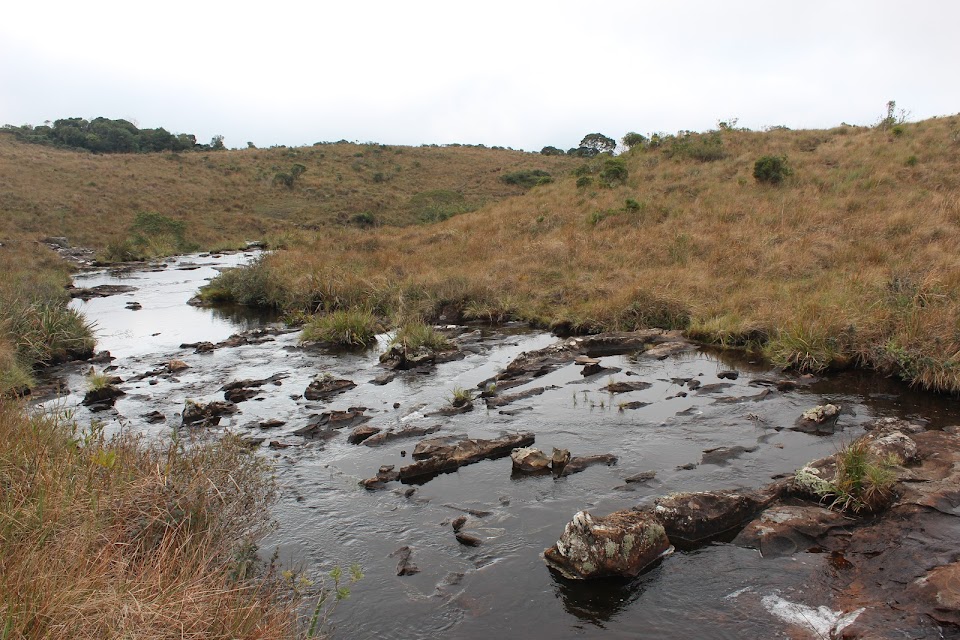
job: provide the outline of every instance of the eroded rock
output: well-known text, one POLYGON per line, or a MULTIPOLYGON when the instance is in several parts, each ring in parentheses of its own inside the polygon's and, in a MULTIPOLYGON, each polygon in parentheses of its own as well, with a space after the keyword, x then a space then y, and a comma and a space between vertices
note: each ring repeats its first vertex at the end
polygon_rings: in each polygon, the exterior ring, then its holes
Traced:
POLYGON ((512 465, 514 473, 531 473, 544 472, 550 469, 552 462, 551 458, 538 449, 531 447, 525 447, 514 449, 511 454, 512 465))
POLYGON ((221 417, 225 415, 232 415, 238 411, 237 406, 231 402, 215 401, 204 404, 187 398, 182 414, 182 424, 187 425, 210 426, 219 424, 221 417))
MULTIPOLYGON (((495 459, 509 455, 513 449, 534 444, 535 436, 531 433, 520 433, 504 436, 497 439, 467 439, 453 445, 437 446, 432 449, 432 455, 400 469, 400 478, 401 482, 422 481, 441 473, 452 472, 460 467, 486 459, 495 459)), ((416 449, 413 456, 416 458, 416 449)))
POLYGON ((544 551, 544 559, 549 567, 569 579, 584 579, 617 576, 634 577, 668 553, 671 549, 664 527, 652 514, 638 511, 625 510, 615 512, 605 517, 594 517, 585 511, 578 512, 566 526, 562 535, 555 545, 544 551))
POLYGON ((777 491, 753 494, 730 491, 679 493, 657 499, 653 511, 657 518, 663 525, 667 535, 672 543, 682 548, 692 548, 706 543, 724 534, 735 531, 751 520, 762 509, 771 504, 778 495, 777 491))
POLYGON ((323 376, 310 382, 303 395, 308 400, 314 401, 323 400, 346 391, 357 386, 353 381, 345 379, 337 379, 331 376, 323 376))

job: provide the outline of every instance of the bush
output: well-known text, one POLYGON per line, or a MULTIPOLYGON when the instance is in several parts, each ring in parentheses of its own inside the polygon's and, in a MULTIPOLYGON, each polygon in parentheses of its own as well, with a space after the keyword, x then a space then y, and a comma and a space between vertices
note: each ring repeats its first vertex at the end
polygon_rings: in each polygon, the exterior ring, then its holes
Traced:
POLYGON ((637 147, 643 146, 647 141, 647 137, 635 132, 629 132, 622 137, 621 142, 628 150, 637 147))
POLYGON ((588 175, 583 175, 577 178, 576 185, 577 188, 584 188, 592 185, 593 181, 592 177, 588 175))
POLYGON ((140 258, 146 258, 186 253, 197 250, 198 244, 186 240, 186 223, 154 212, 139 212, 130 228, 130 244, 132 248, 132 253, 140 258))
POLYGON ((366 212, 362 212, 354 215, 350 218, 350 222, 355 225, 365 227, 370 227, 376 225, 376 218, 372 213, 366 212))
POLYGON ((561 149, 551 146, 544 146, 540 152, 543 155, 550 156, 554 156, 565 155, 565 152, 561 149))
POLYGON ((625 183, 629 174, 625 161, 621 158, 608 158, 604 163, 600 173, 600 178, 604 187, 611 187, 619 184, 621 185, 625 183))
POLYGON ((704 134, 698 134, 690 132, 682 132, 676 136, 662 139, 666 142, 668 138, 671 144, 667 153, 671 157, 677 156, 690 158, 703 162, 711 162, 725 158, 726 154, 720 134, 716 132, 704 134))
POLYGON ((410 198, 409 207, 418 220, 425 223, 430 223, 443 221, 457 215, 475 210, 477 206, 467 202, 464 196, 456 191, 437 189, 416 194, 410 198))
POLYGON ((792 173, 787 163, 786 157, 774 156, 764 156, 756 160, 753 171, 753 175, 757 182, 769 184, 779 184, 792 173))
POLYGON ((547 184, 553 181, 551 174, 543 170, 537 169, 526 169, 508 173, 499 178, 505 183, 526 188, 531 188, 538 185, 547 184))
POLYGON ((322 341, 345 347, 368 347, 376 343, 376 336, 380 329, 380 324, 371 311, 363 309, 348 309, 335 311, 326 314, 315 316, 304 326, 301 337, 302 341, 322 341))

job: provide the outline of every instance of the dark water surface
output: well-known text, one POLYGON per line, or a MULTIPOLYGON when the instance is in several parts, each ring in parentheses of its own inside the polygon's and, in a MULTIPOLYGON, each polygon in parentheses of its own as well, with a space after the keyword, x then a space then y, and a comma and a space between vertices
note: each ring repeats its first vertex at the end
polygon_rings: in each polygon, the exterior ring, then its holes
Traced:
POLYGON ((861 424, 878 416, 925 418, 931 427, 960 423, 954 400, 915 392, 895 381, 865 373, 849 373, 798 385, 794 390, 751 399, 767 387, 756 383, 785 376, 741 355, 703 350, 657 362, 623 355, 602 358, 602 365, 621 370, 584 379, 572 363, 527 385, 559 387, 505 407, 514 416, 483 408, 452 417, 424 417, 447 403, 454 387, 472 388, 501 370, 520 353, 550 345, 556 337, 523 329, 461 328, 472 351, 463 360, 442 364, 431 374, 402 377, 382 387, 368 383, 380 373, 377 348, 364 353, 338 354, 298 347, 298 333, 280 333, 271 341, 197 354, 180 343, 223 340, 233 333, 266 325, 270 318, 244 312, 192 308, 185 303, 217 269, 243 263, 253 254, 175 258, 163 270, 78 275, 76 285, 128 284, 138 291, 76 304, 98 326, 99 347, 114 354, 115 373, 125 380, 179 358, 191 366, 174 378, 154 377, 120 385, 126 391, 113 410, 92 414, 79 405, 84 384, 77 366, 65 380, 75 392, 59 400, 84 422, 93 416, 112 430, 123 428, 164 436, 176 425, 185 399, 222 400, 221 386, 229 381, 286 374, 280 386, 267 385, 217 427, 292 444, 283 450, 259 449, 275 465, 283 493, 274 513, 280 527, 262 547, 318 575, 335 565, 361 564, 366 575, 335 614, 336 636, 347 638, 487 638, 491 637, 718 638, 817 637, 816 615, 828 616, 829 589, 811 578, 827 559, 811 552, 773 560, 731 545, 717 544, 692 552, 677 552, 637 580, 578 583, 557 578, 547 570, 539 554, 556 540, 573 514, 582 508, 600 516, 677 491, 758 487, 842 446, 862 433, 861 424), (395 441, 380 447, 349 445, 344 431, 324 444, 290 435, 317 412, 356 406, 367 407, 375 427, 442 425, 438 433, 490 437, 520 431, 534 431, 538 449, 567 448, 575 455, 614 453, 620 458, 616 466, 596 466, 570 477, 512 477, 510 458, 474 464, 419 485, 410 497, 399 482, 373 493, 357 485, 384 464, 405 465, 418 439, 395 441), (828 437, 789 430, 802 410, 827 402, 842 404, 841 431, 828 437), (322 404, 300 398, 311 379, 324 373, 353 380, 359 386, 322 404), (449 524, 464 508, 490 513, 482 517, 469 515, 465 531, 482 539, 481 547, 461 546, 449 524), (393 550, 409 545, 419 574, 398 578, 393 550), (646 390, 613 396, 602 390, 611 380, 643 380, 653 384, 646 390), (699 393, 677 384, 677 377, 730 386, 699 393), (626 486, 623 478, 644 471, 656 471, 653 481, 626 486), (148 426, 140 415, 161 411, 167 422, 148 426), (257 423, 276 417, 287 424, 264 432, 257 423), (731 369, 741 372, 737 380, 720 380, 716 373, 731 369), (640 409, 619 409, 631 400, 651 403, 640 409), (720 447, 743 447, 729 454, 704 452, 720 447), (132 300, 143 305, 139 312, 124 308, 132 300), (789 603, 810 607, 796 612, 789 603))

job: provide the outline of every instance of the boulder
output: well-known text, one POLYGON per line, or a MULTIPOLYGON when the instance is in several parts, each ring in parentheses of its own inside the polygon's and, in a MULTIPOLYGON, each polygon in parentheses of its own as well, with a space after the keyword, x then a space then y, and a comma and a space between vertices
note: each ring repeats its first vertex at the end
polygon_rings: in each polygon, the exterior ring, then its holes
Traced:
POLYGON ((383 489, 386 483, 398 480, 399 474, 393 465, 384 465, 379 468, 376 476, 360 481, 359 484, 368 490, 383 489))
POLYGON ((615 465, 618 460, 617 456, 610 454, 598 454, 587 456, 577 456, 570 459, 562 468, 559 472, 560 477, 565 477, 580 472, 593 465, 602 464, 609 466, 615 465))
POLYGON ((483 543, 481 539, 473 535, 460 531, 455 531, 455 539, 461 544, 466 546, 475 547, 479 546, 483 543))
POLYGON ((562 535, 555 545, 544 551, 544 559, 549 567, 569 579, 585 579, 616 576, 633 577, 640 573, 672 550, 664 528, 653 514, 638 511, 625 510, 615 512, 605 517, 594 517, 583 511, 578 512, 566 526, 562 535))
POLYGON ((832 404, 819 405, 805 411, 797 420, 791 430, 818 435, 829 435, 834 433, 837 429, 837 425, 840 414, 840 406, 832 404))
POLYGON ((107 407, 113 405, 119 396, 126 395, 123 391, 112 384, 108 384, 99 388, 87 391, 81 403, 85 406, 94 406, 92 405, 107 407))
POLYGON ((915 441, 903 433, 896 431, 889 433, 881 431, 868 434, 866 438, 868 452, 880 461, 890 461, 895 464, 908 464, 915 463, 918 458, 918 448, 915 441))
POLYGON ((623 381, 619 382, 612 382, 605 387, 605 389, 608 393, 615 394, 644 390, 652 386, 651 383, 640 381, 623 381))
POLYGON ((392 557, 398 557, 398 562, 396 576, 404 576, 413 575, 421 571, 411 560, 412 550, 409 546, 404 546, 389 555, 392 557))
POLYGON ((551 456, 551 463, 554 473, 560 473, 569 462, 571 458, 570 450, 565 449, 561 449, 554 447, 551 456))
POLYGON ((515 448, 511 454, 512 466, 514 473, 531 473, 544 472, 550 469, 552 462, 550 457, 546 456, 541 450, 531 447, 515 448))
POLYGON ((440 430, 440 424, 424 427, 411 426, 398 430, 379 431, 364 441, 363 444, 367 446, 377 446, 391 441, 430 434, 440 430))
POLYGON ((662 524, 671 542, 681 548, 691 548, 702 545, 727 533, 735 531, 754 518, 759 511, 767 506, 779 495, 779 491, 771 490, 766 493, 750 494, 731 491, 680 493, 657 499, 653 511, 656 517, 662 524))

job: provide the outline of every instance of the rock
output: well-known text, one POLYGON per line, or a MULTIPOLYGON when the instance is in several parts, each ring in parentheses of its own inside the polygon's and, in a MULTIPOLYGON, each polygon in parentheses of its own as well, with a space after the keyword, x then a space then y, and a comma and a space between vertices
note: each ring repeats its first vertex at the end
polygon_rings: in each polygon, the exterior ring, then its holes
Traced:
POLYGON ((392 557, 399 557, 396 576, 404 576, 413 575, 420 572, 420 569, 411 561, 412 549, 408 546, 404 546, 389 555, 392 557))
POLYGON ((626 510, 615 512, 605 517, 594 517, 583 511, 578 512, 566 526, 562 535, 555 545, 544 551, 544 559, 549 567, 569 579, 584 579, 617 576, 628 577, 636 576, 672 550, 663 526, 652 514, 638 511, 626 510))
POLYGON ((152 424, 163 422, 167 419, 164 414, 158 411, 153 411, 148 413, 141 416, 147 423, 152 424))
POLYGON ((559 474, 562 478, 582 471, 591 466, 598 464, 604 464, 608 466, 615 465, 618 460, 617 456, 610 454, 598 454, 600 455, 578 456, 571 458, 567 464, 563 466, 562 470, 559 474))
POLYGON ((559 474, 569 462, 571 458, 570 450, 565 449, 561 449, 554 447, 552 451, 551 462, 552 469, 555 474, 559 474))
POLYGON ((97 352, 91 357, 90 362, 100 364, 110 362, 116 358, 111 356, 110 352, 106 350, 97 352))
POLYGON ((619 403, 617 408, 621 411, 638 409, 649 405, 650 403, 639 401, 631 401, 633 402, 619 403))
POLYGON ((674 355, 693 350, 696 346, 684 340, 675 340, 651 347, 642 353, 643 356, 660 360, 663 360, 674 355))
POLYGON ((470 534, 465 533, 461 531, 456 531, 455 536, 456 540, 461 544, 466 546, 475 547, 482 545, 482 540, 479 538, 470 534))
POLYGON ((463 527, 466 523, 467 517, 462 515, 454 519, 451 524, 454 532, 459 532, 463 527))
POLYGON ((77 288, 69 290, 72 298, 78 298, 84 301, 89 301, 89 299, 106 297, 119 294, 132 292, 137 290, 137 288, 129 285, 114 285, 104 284, 89 288, 77 288))
POLYGON ((130 310, 134 310, 134 311, 143 309, 142 308, 142 306, 139 302, 133 301, 126 303, 125 309, 130 310))
POLYGON ((537 387, 517 393, 489 397, 485 400, 487 407, 491 409, 501 407, 519 400, 541 395, 544 391, 560 388, 552 385, 548 387, 537 387))
POLYGON ((392 430, 382 431, 378 429, 376 434, 363 441, 363 444, 367 446, 378 446, 391 441, 431 434, 441 430, 441 425, 433 425, 425 427, 410 426, 396 431, 392 430))
POLYGON ((726 370, 717 372, 717 378, 721 379, 737 380, 739 376, 739 372, 735 370, 726 370))
POLYGON ((237 388, 226 391, 224 395, 225 399, 230 402, 236 403, 248 400, 258 395, 259 391, 258 389, 237 388))
POLYGON ((337 379, 327 376, 313 380, 308 386, 303 394, 306 399, 313 401, 322 400, 344 392, 355 387, 355 383, 346 379, 337 379))
MULTIPOLYGON (((491 440, 479 439, 466 439, 454 445, 436 447, 432 455, 400 469, 400 480, 404 482, 422 481, 440 473, 452 472, 460 467, 486 459, 496 459, 510 454, 513 449, 534 444, 535 436, 531 433, 520 433, 491 440)), ((416 457, 416 449, 413 456, 416 457)))
POLYGON ((880 435, 885 432, 874 432, 866 436, 868 452, 881 461, 891 460, 891 456, 896 464, 908 464, 916 462, 918 458, 918 447, 914 440, 900 432, 887 433, 880 435))
POLYGON ((574 363, 578 365, 596 365, 600 364, 600 360, 596 358, 592 358, 588 356, 584 355, 579 355, 574 358, 574 363))
POLYGON ((166 371, 171 373, 175 373, 189 368, 189 365, 185 362, 181 360, 173 359, 168 362, 166 366, 166 371))
POLYGON ((277 419, 269 419, 259 423, 259 428, 265 430, 277 428, 282 426, 287 423, 283 420, 277 419))
POLYGON ((882 417, 863 425, 863 428, 868 431, 877 431, 886 433, 897 432, 905 434, 912 434, 921 433, 927 430, 924 425, 893 417, 882 417))
POLYGON ((623 480, 627 483, 639 483, 648 481, 654 479, 656 475, 656 471, 650 470, 631 475, 623 480))
POLYGON ((377 427, 366 425, 368 426, 361 426, 356 428, 349 434, 347 439, 350 444, 359 444, 382 430, 377 427))
POLYGON ((312 416, 309 420, 307 425, 294 431, 293 434, 309 438, 317 438, 328 439, 334 435, 336 430, 358 426, 370 420, 372 416, 364 415, 365 408, 359 407, 352 407, 345 411, 331 411, 312 416))
POLYGON ((805 411, 791 429, 797 431, 819 435, 829 435, 834 433, 840 416, 840 407, 833 404, 827 404, 825 405, 819 405, 805 411))
POLYGON ((656 517, 663 525, 667 535, 672 543, 682 548, 692 548, 706 543, 722 535, 738 529, 753 518, 762 509, 769 505, 779 495, 776 491, 760 494, 751 494, 728 491, 716 492, 678 493, 656 500, 653 512, 656 517))
POLYGON ((552 462, 551 458, 547 457, 541 450, 532 447, 516 448, 511 454, 513 473, 531 473, 544 472, 549 470, 552 462))
POLYGON ((738 457, 744 453, 751 453, 757 451, 759 447, 757 446, 746 447, 737 445, 730 447, 718 447, 704 450, 703 455, 701 460, 701 464, 725 465, 732 459, 738 457))
POLYGON ((89 406, 96 405, 105 408, 113 405, 118 397, 126 394, 112 383, 105 386, 87 391, 82 401, 83 406, 89 406))
POLYGON ((701 381, 695 379, 692 379, 688 380, 687 385, 690 390, 697 390, 702 385, 701 381))
POLYGON ((444 507, 456 510, 478 518, 487 517, 493 513, 490 511, 467 507, 463 507, 451 504, 443 504, 444 507))
POLYGON ((741 531, 733 541, 735 545, 758 549, 763 557, 774 557, 791 555, 798 552, 805 552, 818 546, 820 538, 834 528, 847 526, 851 523, 847 517, 822 507, 806 505, 802 506, 774 505, 764 511, 741 531))
POLYGON ((215 401, 205 404, 187 399, 182 414, 182 424, 187 425, 211 426, 219 424, 222 415, 232 415, 238 411, 236 405, 230 402, 225 402, 215 401))
POLYGON ((620 382, 613 382, 607 385, 604 389, 609 393, 615 394, 644 390, 652 386, 651 383, 640 381, 622 381, 620 382))
POLYGON ((429 458, 439 453, 447 451, 453 445, 464 440, 464 437, 448 435, 449 436, 443 436, 425 439, 418 443, 415 447, 412 453, 412 459, 419 460, 429 458))
POLYGON ((289 376, 285 373, 278 373, 264 379, 245 379, 228 383, 220 388, 221 391, 230 391, 238 389, 257 388, 270 384, 277 386, 282 384, 282 380, 289 376))
POLYGON ((714 383, 700 386, 697 391, 698 395, 702 395, 712 393, 726 389, 732 386, 732 383, 727 383, 723 382, 721 383, 714 383))
POLYGON ((209 353, 214 351, 216 347, 213 343, 208 341, 196 343, 194 348, 196 354, 209 353))
POLYGON ((360 485, 369 490, 381 489, 385 487, 385 483, 399 480, 399 474, 393 465, 384 465, 379 468, 376 476, 360 481, 360 485))

